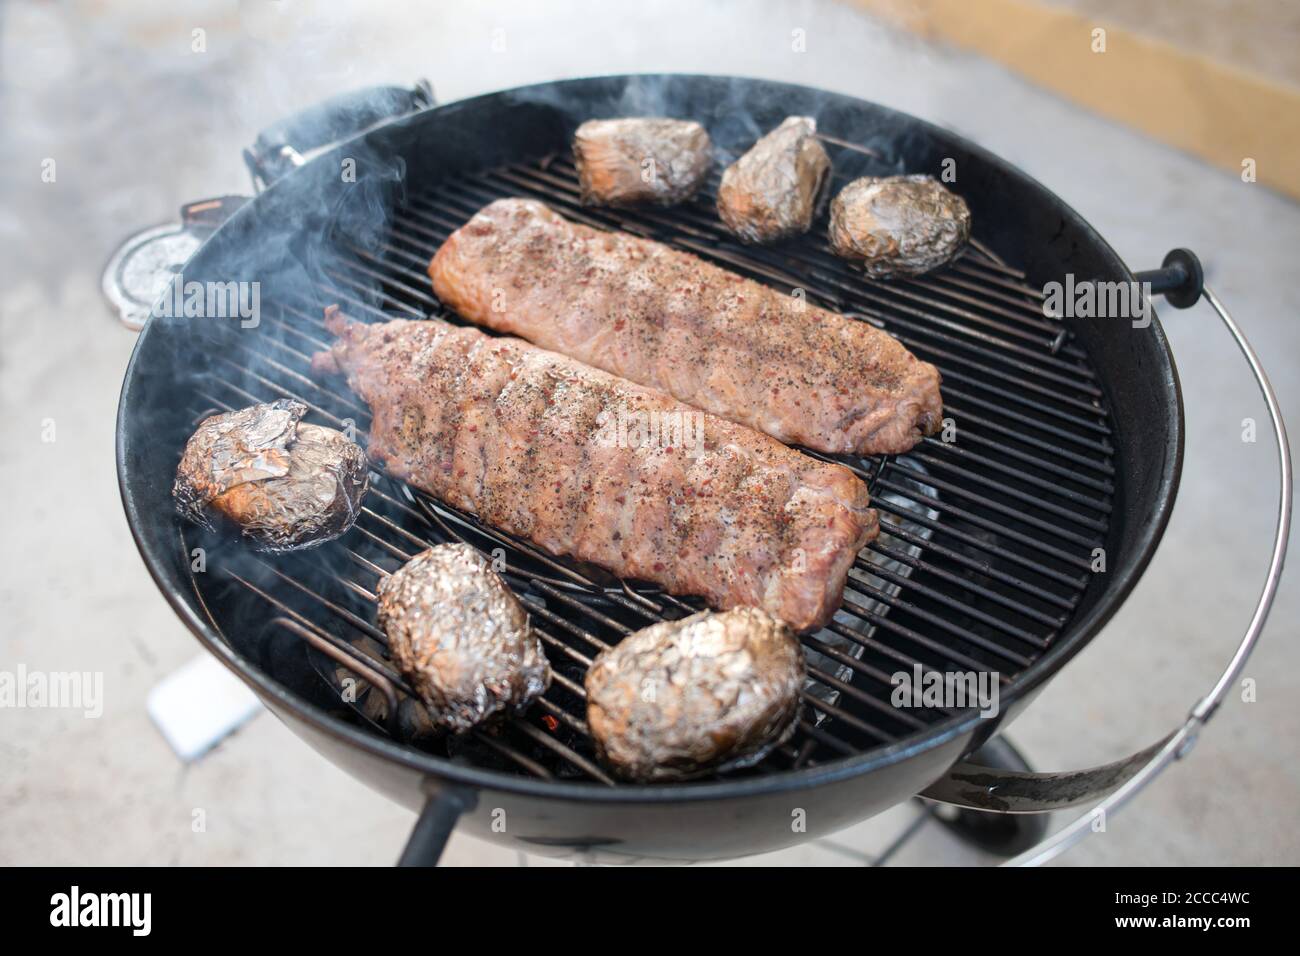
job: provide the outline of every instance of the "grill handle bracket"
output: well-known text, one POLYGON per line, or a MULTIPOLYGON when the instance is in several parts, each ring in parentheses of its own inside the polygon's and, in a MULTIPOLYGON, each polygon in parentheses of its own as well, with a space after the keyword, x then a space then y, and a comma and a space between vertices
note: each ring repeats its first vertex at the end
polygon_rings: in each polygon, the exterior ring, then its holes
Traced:
POLYGON ((1188 250, 1175 250, 1168 255, 1161 270, 1136 274, 1139 281, 1151 281, 1152 291, 1162 291, 1176 307, 1194 287, 1197 299, 1203 297, 1222 321, 1245 358, 1267 406, 1277 448, 1280 480, 1275 532, 1266 579, 1247 627, 1230 661, 1212 689, 1194 705, 1184 723, 1156 743, 1122 760, 1085 770, 1050 773, 1019 772, 960 762, 921 795, 925 798, 971 810, 1007 813, 1035 813, 1091 805, 1085 814, 1003 865, 1021 866, 1045 864, 1096 830, 1104 829, 1109 816, 1123 806, 1172 763, 1190 752, 1200 732, 1241 676, 1246 662, 1260 638, 1275 597, 1285 560, 1291 524, 1293 480, 1289 442, 1278 399, 1253 347, 1217 296, 1204 283, 1199 261, 1188 250))
POLYGON ((281 120, 262 130, 251 147, 242 152, 255 188, 259 192, 288 172, 304 163, 304 154, 350 137, 380 123, 427 108, 435 104, 435 97, 428 79, 420 79, 410 88, 391 86, 376 86, 338 94, 281 120))
POLYGON ((1201 298, 1204 288, 1204 272, 1198 257, 1189 249, 1177 248, 1167 254, 1159 269, 1137 272, 1134 277, 1141 285, 1148 286, 1151 294, 1163 295, 1170 304, 1180 309, 1190 308, 1201 298))

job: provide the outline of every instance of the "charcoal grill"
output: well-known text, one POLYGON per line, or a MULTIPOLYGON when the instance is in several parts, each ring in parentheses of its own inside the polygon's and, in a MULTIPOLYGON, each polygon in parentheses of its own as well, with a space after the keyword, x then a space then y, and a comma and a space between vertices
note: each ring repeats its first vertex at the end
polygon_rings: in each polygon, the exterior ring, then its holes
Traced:
MULTIPOLYGON (((1141 330, 1115 319, 1052 318, 1043 310, 1043 283, 1071 273, 1083 280, 1131 282, 1133 275, 1086 222, 1040 185, 982 149, 916 119, 861 101, 793 85, 703 76, 630 76, 548 83, 433 108, 424 89, 353 95, 269 130, 246 156, 260 193, 253 201, 197 203, 185 219, 206 241, 181 269, 184 281, 259 282, 262 312, 254 329, 232 320, 153 317, 144 329, 126 375, 118 419, 118 470, 127 517, 151 575, 192 632, 306 741, 373 787, 421 813, 403 861, 433 861, 454 824, 532 852, 616 861, 709 859, 763 852, 831 832, 918 794, 962 808, 957 822, 1076 806, 1114 808, 1184 750, 1231 683, 1262 628, 1281 567, 1290 506, 1289 452, 1275 401, 1253 353, 1212 292, 1204 291, 1244 351, 1274 414, 1283 477, 1278 539, 1261 605, 1223 678, 1180 728, 1140 754, 1092 771, 1039 775, 984 748, 1110 617, 1147 565, 1172 510, 1182 459, 1182 405, 1174 362, 1157 319, 1141 330), (661 240, 885 329, 943 372, 947 430, 900 457, 835 457, 869 483, 884 533, 858 556, 836 620, 804 641, 811 663, 796 735, 760 763, 684 784, 621 785, 596 763, 584 717, 582 674, 594 655, 637 627, 693 612, 702 605, 550 556, 390 477, 376 475, 360 521, 345 537, 308 553, 267 558, 176 519, 169 488, 186 437, 207 414, 288 396, 307 403, 313 420, 365 436, 369 412, 345 387, 310 375, 310 354, 329 345, 321 310, 336 302, 354 319, 446 317, 423 271, 440 242, 485 203, 512 194, 539 198, 574 220, 661 240), (815 115, 834 162, 833 190, 859 175, 939 171, 944 159, 956 160, 957 189, 973 208, 975 239, 961 259, 926 277, 873 283, 828 252, 823 217, 808 236, 768 248, 743 247, 724 232, 711 205, 718 175, 695 201, 671 209, 607 210, 581 206, 568 141, 586 118, 638 114, 688 117, 706 123, 720 151, 737 156, 762 132, 793 113, 815 115), (443 541, 464 541, 505 560, 505 578, 529 610, 556 674, 552 689, 527 712, 499 729, 450 738, 432 735, 374 624, 375 583, 416 552, 443 541), (970 708, 892 706, 892 674, 990 672, 1000 686, 1001 712, 987 720, 970 708)), ((1199 264, 1182 250, 1140 279, 1184 306, 1201 298, 1199 264)), ((1087 831, 1086 818, 1023 858, 1041 862, 1087 831)))

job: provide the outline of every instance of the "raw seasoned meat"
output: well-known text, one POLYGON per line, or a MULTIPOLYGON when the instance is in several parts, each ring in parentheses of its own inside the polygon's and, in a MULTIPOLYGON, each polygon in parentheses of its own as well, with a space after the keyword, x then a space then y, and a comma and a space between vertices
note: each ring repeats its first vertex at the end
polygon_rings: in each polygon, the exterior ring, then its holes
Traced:
POLYGON ((515 339, 493 337, 437 320, 355 324, 332 312, 327 325, 339 338, 330 352, 318 353, 313 364, 318 373, 340 370, 373 411, 368 454, 391 473, 502 530, 530 540, 548 551, 596 564, 623 577, 656 583, 672 594, 701 595, 715 608, 756 605, 801 630, 821 626, 839 605, 848 570, 860 548, 878 532, 877 514, 869 508, 867 488, 845 467, 808 458, 755 431, 684 406, 672 398, 515 339))
POLYGON ((624 378, 667 392, 682 401, 788 442, 828 452, 903 453, 942 425, 938 369, 918 359, 892 337, 869 324, 812 306, 801 296, 751 281, 659 243, 570 223, 536 200, 504 199, 489 204, 446 240, 428 266, 434 289, 443 302, 470 321, 514 335, 624 378))

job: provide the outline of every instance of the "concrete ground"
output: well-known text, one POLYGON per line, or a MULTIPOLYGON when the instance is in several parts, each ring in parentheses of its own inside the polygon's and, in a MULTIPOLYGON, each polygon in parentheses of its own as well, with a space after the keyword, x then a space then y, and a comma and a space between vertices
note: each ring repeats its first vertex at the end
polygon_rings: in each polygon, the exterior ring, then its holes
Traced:
MULTIPOLYGON (((261 126, 324 95, 364 84, 430 77, 443 101, 538 80, 627 71, 709 72, 761 76, 816 85, 886 103, 953 128, 1025 168, 1085 214, 1135 268, 1154 267, 1171 246, 1190 245, 1206 260, 1211 284, 1253 337, 1293 422, 1300 422, 1300 294, 1293 278, 1300 214, 1294 203, 1080 112, 983 61, 926 46, 832 2, 669 2, 645 4, 495 2, 430 4, 164 2, 52 4, 15 0, 0 10, 0 378, 0 496, 8 505, 0 549, 0 669, 102 671, 105 713, 97 720, 58 710, 0 709, 0 863, 255 864, 391 863, 414 818, 319 758, 265 713, 192 766, 178 762, 144 713, 148 689, 196 655, 198 647, 160 598, 136 555, 118 500, 113 463, 114 416, 121 377, 135 337, 114 321, 99 294, 99 271, 117 242, 136 229, 171 218, 183 200, 249 190, 239 154, 261 126), (207 832, 192 832, 194 809, 206 811, 207 832), (806 31, 806 53, 790 49, 795 29, 806 31), (200 28, 206 50, 191 51, 200 28)), ((1043 770, 1094 765, 1146 745, 1171 728, 1211 685, 1232 652, 1261 585, 1277 492, 1263 406, 1225 333, 1205 306, 1164 316, 1185 389, 1188 434, 1182 492, 1165 542, 1133 596, 1102 635, 1056 679, 1014 727, 1014 738, 1043 770), (1241 422, 1251 416, 1262 424, 1259 443, 1242 443, 1241 422)), ((1300 649, 1298 588, 1285 580, 1269 630, 1246 672, 1257 683, 1256 703, 1232 695, 1193 752, 1063 862, 1074 864, 1300 863, 1300 649)), ((819 843, 753 861, 780 864, 859 864, 881 849, 916 811, 906 805, 819 843)), ((930 824, 897 860, 910 863, 988 863, 930 824)), ((543 863, 456 835, 446 858, 456 864, 543 863)))

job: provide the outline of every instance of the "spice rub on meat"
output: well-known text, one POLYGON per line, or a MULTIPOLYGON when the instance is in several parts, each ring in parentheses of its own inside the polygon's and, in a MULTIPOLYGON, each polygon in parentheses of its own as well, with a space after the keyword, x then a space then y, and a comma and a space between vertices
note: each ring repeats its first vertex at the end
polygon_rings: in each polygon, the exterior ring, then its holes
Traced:
POLYGON ((656 583, 672 594, 700 595, 714 608, 756 605, 801 631, 829 621, 840 602, 848 570, 859 550, 879 529, 865 485, 845 467, 810 459, 749 428, 688 408, 665 395, 515 339, 496 338, 438 320, 350 324, 334 309, 326 321, 338 342, 313 360, 316 372, 342 371, 373 412, 368 453, 397 477, 551 553, 593 563, 623 577, 656 583), (691 440, 676 445, 632 440, 615 425, 619 416, 691 423, 691 440))
POLYGON ((743 278, 664 244, 569 222, 538 201, 513 198, 490 203, 447 239, 428 266, 438 298, 466 319, 529 341, 627 379, 664 391, 684 402, 790 443, 833 453, 903 453, 942 425, 940 374, 933 365, 919 360, 893 337, 868 323, 813 306, 802 297, 743 278))

